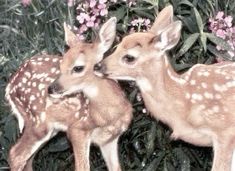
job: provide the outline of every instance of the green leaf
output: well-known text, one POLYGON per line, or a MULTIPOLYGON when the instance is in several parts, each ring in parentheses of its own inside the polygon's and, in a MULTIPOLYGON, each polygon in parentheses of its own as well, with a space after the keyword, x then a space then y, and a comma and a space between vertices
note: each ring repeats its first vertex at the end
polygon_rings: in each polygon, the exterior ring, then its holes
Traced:
POLYGON ((179 19, 183 21, 184 25, 185 26, 186 26, 188 30, 192 33, 194 33, 198 31, 197 28, 196 24, 192 17, 185 17, 181 15, 177 17, 179 18, 179 19))
POLYGON ((230 56, 229 54, 224 52, 224 53, 220 51, 217 50, 215 46, 209 45, 208 44, 207 48, 211 53, 218 57, 221 57, 225 59, 225 60, 234 61, 235 61, 235 59, 230 56))
POLYGON ((204 52, 206 52, 207 48, 207 35, 204 33, 202 33, 200 37, 201 42, 203 46, 204 52))
POLYGON ((190 162, 189 158, 185 153, 182 148, 176 148, 175 150, 174 148, 174 153, 180 165, 181 171, 190 171, 190 162))
POLYGON ((184 42, 181 48, 177 54, 176 56, 178 57, 181 56, 187 52, 192 46, 196 41, 198 39, 199 35, 199 33, 196 33, 192 34, 188 37, 187 38, 184 42))
POLYGON ((196 20, 200 34, 201 33, 202 35, 203 31, 203 26, 204 28, 202 18, 200 14, 196 8, 195 7, 193 8, 196 19, 196 20))
POLYGON ((163 159, 165 155, 165 153, 166 152, 162 151, 161 152, 160 151, 157 157, 158 158, 153 159, 150 164, 146 166, 143 170, 148 171, 152 171, 156 170, 156 167, 157 169, 163 159))
POLYGON ((153 6, 158 6, 159 2, 159 0, 142 0, 152 5, 153 6))
POLYGON ((223 49, 229 51, 233 51, 233 50, 229 44, 224 40, 223 39, 216 36, 212 33, 205 33, 208 39, 212 42, 219 46, 223 49))
POLYGON ((126 8, 123 6, 114 11, 110 11, 109 14, 111 16, 115 16, 117 18, 117 22, 121 21, 119 20, 123 20, 123 19, 126 15, 126 8))
POLYGON ((177 4, 181 5, 182 4, 187 5, 191 7, 194 7, 194 5, 190 2, 187 0, 182 0, 177 4))

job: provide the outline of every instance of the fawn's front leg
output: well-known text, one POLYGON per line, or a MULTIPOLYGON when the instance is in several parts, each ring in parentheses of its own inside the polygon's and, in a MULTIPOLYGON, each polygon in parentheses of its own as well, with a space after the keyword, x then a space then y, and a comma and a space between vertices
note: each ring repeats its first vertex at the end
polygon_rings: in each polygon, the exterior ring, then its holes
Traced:
POLYGON ((118 147, 118 143, 119 137, 118 137, 113 140, 101 146, 100 145, 101 151, 102 153, 105 161, 107 165, 109 171, 121 171, 120 162, 119 163, 118 147))
POLYGON ((211 171, 231 171, 232 163, 233 151, 235 147, 234 142, 234 137, 232 140, 228 141, 224 140, 223 142, 214 142, 213 146, 214 154, 212 169, 211 171))
POLYGON ((90 149, 90 142, 91 144, 90 136, 90 132, 88 131, 82 131, 76 128, 72 128, 67 131, 67 135, 72 145, 75 159, 75 170, 78 171, 89 171, 90 169, 89 157, 90 149))
POLYGON ((32 155, 28 161, 27 160, 26 166, 25 166, 23 171, 33 171, 33 161, 36 154, 36 153, 32 155))

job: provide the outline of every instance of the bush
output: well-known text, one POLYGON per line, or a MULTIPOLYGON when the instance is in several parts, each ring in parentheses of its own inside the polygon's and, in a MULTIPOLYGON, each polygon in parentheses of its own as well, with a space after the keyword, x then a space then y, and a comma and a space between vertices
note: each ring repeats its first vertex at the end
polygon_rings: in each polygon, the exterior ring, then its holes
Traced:
MULTIPOLYGON (((226 42, 227 38, 220 38, 213 34, 208 28, 208 22, 210 18, 214 18, 219 11, 224 11, 225 15, 235 17, 235 1, 226 0, 222 1, 214 0, 132 0, 109 1, 101 0, 98 2, 90 0, 93 4, 89 6, 84 5, 88 1, 69 1, 69 2, 58 0, 35 0, 31 2, 12 0, 0 0, 0 7, 1 14, 0 23, 0 91, 0 170, 8 168, 7 160, 9 148, 14 144, 19 136, 18 128, 16 119, 11 114, 10 109, 4 99, 4 92, 6 84, 9 79, 10 75, 16 71, 18 67, 25 59, 43 51, 53 54, 63 54, 65 43, 63 37, 63 22, 74 25, 73 29, 81 39, 93 40, 95 35, 95 31, 100 25, 104 21, 111 16, 116 16, 118 20, 117 35, 117 41, 130 32, 134 31, 143 31, 148 29, 153 21, 157 12, 170 3, 174 6, 174 10, 175 18, 183 21, 183 28, 180 43, 170 53, 170 60, 176 71, 183 72, 192 66, 197 63, 205 63, 209 64, 221 60, 234 60, 234 56, 227 52, 234 52, 234 46, 226 42), (96 13, 96 17, 90 17, 96 13), (94 12, 95 7, 99 10, 94 12)), ((180 170, 184 171, 195 170, 209 170, 211 166, 211 148, 199 148, 180 141, 171 141, 169 137, 171 130, 166 126, 160 122, 156 121, 144 113, 149 112, 145 109, 138 90, 133 83, 129 83, 121 83, 134 107, 134 119, 129 129, 120 139, 120 158, 123 170, 143 170, 147 171, 164 170, 180 170)), ((53 139, 38 153, 34 162, 34 166, 35 170, 73 170, 74 166, 73 155, 69 143, 63 133, 53 139)), ((91 152, 91 165, 92 169, 97 171, 106 170, 104 162, 99 151, 96 147, 92 147, 91 152)))

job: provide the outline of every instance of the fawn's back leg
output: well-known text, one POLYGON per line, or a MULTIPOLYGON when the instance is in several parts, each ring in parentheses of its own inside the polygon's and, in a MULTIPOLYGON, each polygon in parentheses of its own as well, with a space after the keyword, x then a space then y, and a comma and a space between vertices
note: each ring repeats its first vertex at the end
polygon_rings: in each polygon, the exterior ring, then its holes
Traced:
MULTIPOLYGON (((11 170, 12 171, 21 171, 25 168, 28 161, 32 162, 33 159, 30 159, 39 148, 50 139, 53 135, 53 129, 49 130, 46 126, 47 125, 40 125, 37 127, 32 127, 30 124, 30 127, 27 127, 27 124, 23 133, 21 137, 17 142, 11 149, 9 155, 9 163, 11 170)), ((27 168, 33 167, 31 166, 30 162, 27 166, 27 168)))
POLYGON ((32 155, 28 161, 27 160, 26 166, 25 166, 23 171, 33 171, 33 164, 34 158, 36 154, 36 153, 32 155))

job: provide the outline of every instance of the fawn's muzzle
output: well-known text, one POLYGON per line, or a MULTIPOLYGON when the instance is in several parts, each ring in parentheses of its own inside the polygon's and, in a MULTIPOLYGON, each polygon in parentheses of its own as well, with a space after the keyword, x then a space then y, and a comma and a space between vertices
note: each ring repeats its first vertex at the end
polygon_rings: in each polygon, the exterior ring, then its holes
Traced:
POLYGON ((62 87, 59 83, 55 82, 53 82, 48 88, 48 94, 60 94, 62 89, 62 87))
POLYGON ((95 64, 93 69, 95 70, 93 71, 101 72, 99 73, 105 74, 106 70, 106 65, 104 63, 100 62, 100 63, 95 64))

